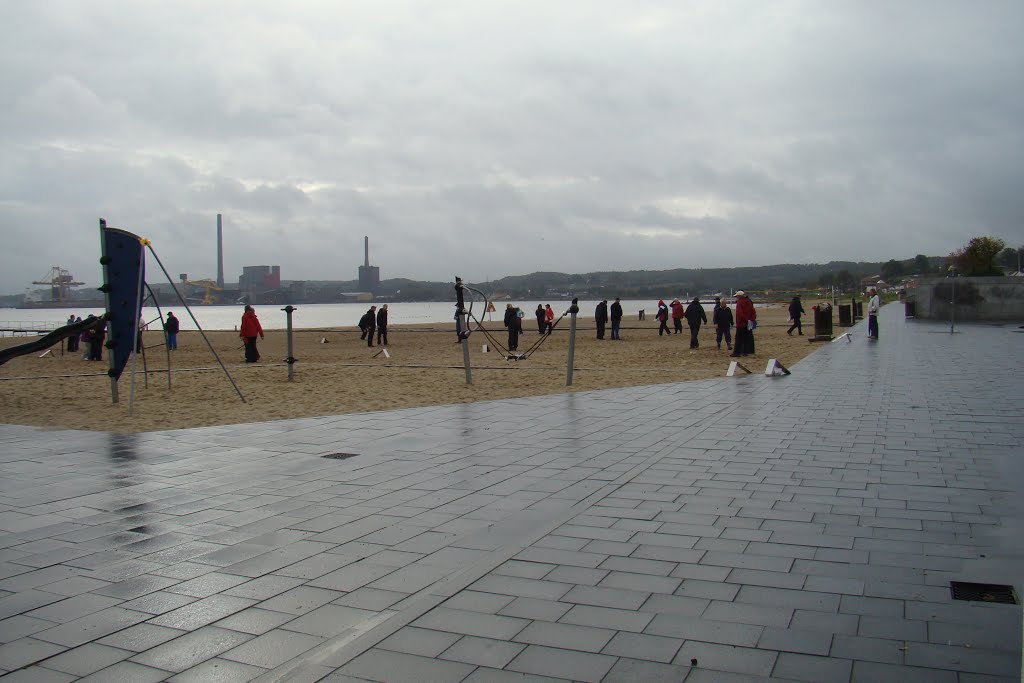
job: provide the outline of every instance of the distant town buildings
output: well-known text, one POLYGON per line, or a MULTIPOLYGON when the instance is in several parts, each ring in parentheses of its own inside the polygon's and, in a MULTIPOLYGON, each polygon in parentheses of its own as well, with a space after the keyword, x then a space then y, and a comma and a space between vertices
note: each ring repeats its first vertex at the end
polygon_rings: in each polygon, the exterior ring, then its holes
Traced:
POLYGON ((281 285, 280 266, 273 266, 262 265, 258 266, 244 266, 239 281, 238 289, 242 294, 250 297, 259 296, 269 291, 279 289, 281 285))

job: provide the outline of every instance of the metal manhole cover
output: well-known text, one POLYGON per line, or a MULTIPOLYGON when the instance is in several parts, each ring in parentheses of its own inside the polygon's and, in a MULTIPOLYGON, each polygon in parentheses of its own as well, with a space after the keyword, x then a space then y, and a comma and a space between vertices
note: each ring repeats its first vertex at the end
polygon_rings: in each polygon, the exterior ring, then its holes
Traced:
POLYGON ((954 581, 950 583, 953 598, 959 600, 987 602, 991 603, 1018 604, 1013 587, 1008 585, 986 584, 954 581))
POLYGON ((332 453, 321 456, 324 458, 330 459, 334 459, 343 460, 358 456, 354 453, 332 453))

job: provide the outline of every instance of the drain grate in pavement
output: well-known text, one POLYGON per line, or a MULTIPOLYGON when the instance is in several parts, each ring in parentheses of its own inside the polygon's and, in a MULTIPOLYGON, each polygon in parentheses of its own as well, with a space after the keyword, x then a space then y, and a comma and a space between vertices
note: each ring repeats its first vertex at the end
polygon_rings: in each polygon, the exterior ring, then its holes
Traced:
POLYGON ((953 598, 958 600, 975 601, 994 603, 1018 604, 1012 585, 985 584, 955 581, 950 583, 953 598))
POLYGON ((334 453, 328 454, 321 456, 324 458, 330 459, 334 459, 343 460, 358 456, 354 453, 345 453, 341 452, 339 453, 334 453))

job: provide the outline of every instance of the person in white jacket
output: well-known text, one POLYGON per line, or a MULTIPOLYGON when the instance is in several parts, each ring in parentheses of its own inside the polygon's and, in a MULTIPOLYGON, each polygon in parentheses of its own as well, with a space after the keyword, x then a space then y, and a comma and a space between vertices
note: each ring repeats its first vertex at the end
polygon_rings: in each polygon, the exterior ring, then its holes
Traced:
POLYGON ((877 340, 879 335, 878 321, 877 318, 880 306, 880 299, 875 288, 869 288, 870 298, 868 304, 868 338, 877 340))

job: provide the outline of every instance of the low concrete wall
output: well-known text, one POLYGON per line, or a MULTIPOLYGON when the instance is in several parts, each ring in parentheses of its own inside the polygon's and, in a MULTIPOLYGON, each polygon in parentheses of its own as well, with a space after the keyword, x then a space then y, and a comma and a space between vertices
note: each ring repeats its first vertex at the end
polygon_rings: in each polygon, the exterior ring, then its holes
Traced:
POLYGON ((957 277, 954 284, 952 278, 923 278, 918 280, 916 289, 908 290, 907 300, 914 302, 916 317, 930 319, 946 320, 950 318, 951 301, 955 290, 955 319, 964 321, 981 320, 1024 320, 1024 277, 957 277))

